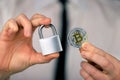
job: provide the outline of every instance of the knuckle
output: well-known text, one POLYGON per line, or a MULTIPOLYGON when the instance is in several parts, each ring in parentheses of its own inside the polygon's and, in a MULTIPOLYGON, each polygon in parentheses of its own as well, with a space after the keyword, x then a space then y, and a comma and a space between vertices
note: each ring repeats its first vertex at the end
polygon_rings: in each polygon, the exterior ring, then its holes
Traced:
POLYGON ((21 13, 17 18, 17 21, 21 23, 19 24, 23 24, 27 26, 31 26, 32 25, 30 21, 25 14, 21 13))
POLYGON ((16 21, 12 18, 7 21, 10 23, 12 23, 16 21))
POLYGON ((32 16, 34 17, 39 16, 42 14, 36 13, 32 16))
POLYGON ((9 19, 7 23, 7 27, 8 27, 14 30, 15 32, 19 30, 18 29, 17 24, 15 20, 11 18, 12 19, 9 19))
POLYGON ((101 50, 98 48, 94 46, 94 47, 91 48, 91 52, 94 53, 98 54, 101 53, 101 50))
POLYGON ((38 13, 34 14, 31 18, 32 19, 40 17, 46 17, 44 15, 38 13))
POLYGON ((111 65, 112 64, 108 61, 103 61, 103 67, 110 67, 111 65))
POLYGON ((17 18, 20 19, 26 16, 24 15, 26 14, 21 13, 20 16, 19 14, 17 18))
POLYGON ((114 70, 115 68, 113 64, 111 62, 106 60, 105 62, 104 60, 102 67, 108 68, 106 69, 110 72, 114 70))
POLYGON ((89 52, 88 56, 87 54, 88 58, 87 56, 88 59, 93 61, 96 56, 97 55, 93 52, 89 52))
POLYGON ((99 53, 100 51, 100 50, 94 47, 94 51, 95 53, 99 53))
POLYGON ((92 76, 93 75, 97 74, 97 70, 92 70, 89 72, 92 76))
POLYGON ((98 53, 98 51, 95 47, 91 47, 91 51, 90 49, 88 56, 87 54, 88 58, 88 59, 93 60, 94 59, 96 55, 96 50, 98 53))

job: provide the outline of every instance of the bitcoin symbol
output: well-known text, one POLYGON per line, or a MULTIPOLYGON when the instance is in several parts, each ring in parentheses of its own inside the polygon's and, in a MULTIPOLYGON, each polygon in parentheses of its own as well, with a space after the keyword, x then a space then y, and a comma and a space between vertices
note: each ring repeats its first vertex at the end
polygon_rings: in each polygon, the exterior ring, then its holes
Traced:
POLYGON ((82 43, 80 42, 84 39, 82 39, 82 35, 78 32, 76 32, 72 35, 74 36, 75 44, 79 45, 80 44, 82 43))

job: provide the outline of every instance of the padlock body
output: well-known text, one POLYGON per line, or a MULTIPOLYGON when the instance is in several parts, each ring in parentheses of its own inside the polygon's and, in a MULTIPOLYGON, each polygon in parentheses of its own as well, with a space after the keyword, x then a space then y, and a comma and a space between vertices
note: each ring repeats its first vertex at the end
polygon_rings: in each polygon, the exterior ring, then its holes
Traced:
POLYGON ((41 49, 43 55, 51 54, 52 53, 59 52, 63 50, 62 47, 61 42, 59 36, 60 35, 55 35, 50 37, 44 38, 39 40, 41 49))

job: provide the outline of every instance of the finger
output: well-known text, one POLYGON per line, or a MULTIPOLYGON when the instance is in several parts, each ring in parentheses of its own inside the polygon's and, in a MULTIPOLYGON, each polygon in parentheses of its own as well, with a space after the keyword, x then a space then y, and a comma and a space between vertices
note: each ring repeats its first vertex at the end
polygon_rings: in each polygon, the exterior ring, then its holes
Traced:
POLYGON ((1 35, 1 39, 8 40, 12 40, 16 34, 17 31, 18 33, 18 26, 15 20, 13 19, 11 19, 7 21, 2 31, 1 35))
POLYGON ((59 57, 59 53, 55 53, 51 54, 45 56, 40 53, 33 53, 33 55, 31 57, 30 61, 30 65, 38 64, 47 63, 54 59, 55 59, 59 57))
POLYGON ((16 19, 17 23, 21 26, 23 27, 24 31, 24 36, 29 37, 32 35, 32 25, 30 21, 24 14, 20 14, 16 19))
POLYGON ((42 17, 40 18, 45 17, 47 17, 41 14, 37 13, 35 14, 30 18, 33 19, 40 17, 38 18, 42 17))
POLYGON ((41 25, 44 24, 42 25, 47 25, 51 23, 51 19, 40 14, 36 14, 32 16, 31 21, 32 25, 36 27, 41 25))
POLYGON ((84 79, 85 80, 95 80, 83 69, 80 70, 80 74, 84 79))
POLYGON ((109 61, 113 62, 113 63, 117 61, 117 59, 111 55, 104 51, 98 48, 91 44, 87 42, 86 42, 84 43, 83 43, 81 48, 80 49, 81 54, 83 50, 84 51, 88 51, 92 53, 93 52, 94 52, 102 56, 107 58, 109 61))
POLYGON ((88 48, 88 45, 86 49, 88 50, 84 51, 86 50, 82 51, 81 52, 82 57, 93 62, 102 67, 102 69, 108 72, 111 72, 114 68, 113 63, 112 65, 111 61, 110 61, 104 56, 100 54, 104 54, 102 53, 107 54, 105 53, 104 52, 99 49, 95 47, 89 46, 88 48))
POLYGON ((82 62, 81 65, 81 66, 93 79, 98 80, 105 80, 107 77, 104 73, 100 71, 90 64, 86 62, 82 62))
POLYGON ((102 69, 108 72, 112 72, 110 71, 114 69, 114 68, 112 64, 109 60, 102 56, 93 52, 92 53, 88 52, 82 52, 81 55, 82 53, 82 57, 95 63, 98 65, 99 65, 103 68, 102 69))
POLYGON ((103 71, 103 69, 101 68, 102 67, 93 62, 89 61, 87 61, 88 63, 92 65, 96 68, 101 71, 103 71))

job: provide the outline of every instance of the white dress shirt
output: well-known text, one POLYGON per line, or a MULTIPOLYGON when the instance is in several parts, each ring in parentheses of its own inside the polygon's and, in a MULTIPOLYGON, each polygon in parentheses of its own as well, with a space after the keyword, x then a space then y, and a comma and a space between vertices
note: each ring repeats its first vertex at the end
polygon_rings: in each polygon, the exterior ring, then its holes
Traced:
MULTIPOLYGON (((120 59, 120 34, 119 36, 120 32, 120 1, 118 0, 69 0, 68 5, 67 3, 67 8, 69 19, 69 31, 76 27, 81 27, 86 30, 86 31, 88 35, 88 41, 95 45, 96 46, 104 50, 110 54, 111 54, 117 58, 120 59)), ((52 25, 53 23, 56 27, 59 34, 61 33, 60 30, 61 26, 60 21, 61 17, 60 19, 61 8, 62 9, 60 2, 59 4, 58 1, 54 0, 9 0, 9 2, 6 0, 1 0, 0 3, 0 28, 1 30, 3 25, 9 18, 14 17, 15 17, 21 13, 22 13, 26 14, 29 18, 35 13, 41 13, 46 16, 50 17, 52 20, 52 25)), ((20 73, 18 73, 16 74, 11 77, 11 80, 52 80, 54 79, 55 65, 56 60, 54 60, 49 63, 45 64, 39 64, 31 67, 20 73)), ((69 45, 67 45, 68 48, 66 60, 66 72, 67 72, 66 76, 67 80, 81 80, 82 78, 79 73, 80 69, 80 63, 82 60, 78 49, 73 47, 69 45)), ((39 39, 37 29, 34 34, 33 41, 33 46, 37 51, 41 51, 40 50, 38 39, 39 39)))

